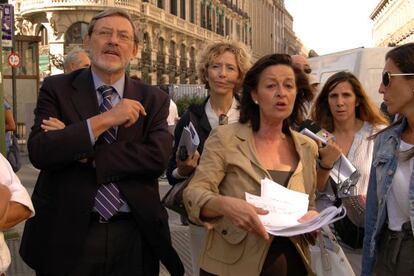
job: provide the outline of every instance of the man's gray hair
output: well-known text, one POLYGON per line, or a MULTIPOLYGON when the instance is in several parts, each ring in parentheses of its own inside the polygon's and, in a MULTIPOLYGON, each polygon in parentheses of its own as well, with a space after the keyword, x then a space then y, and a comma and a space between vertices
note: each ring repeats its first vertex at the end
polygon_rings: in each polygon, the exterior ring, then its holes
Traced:
POLYGON ((88 31, 89 38, 92 34, 94 30, 95 25, 97 21, 98 20, 106 17, 115 16, 119 16, 124 18, 128 20, 130 23, 132 27, 133 31, 134 43, 137 44, 138 42, 138 37, 135 26, 130 15, 125 10, 118 8, 109 8, 98 13, 93 17, 89 24, 88 31))
POLYGON ((79 58, 79 54, 82 53, 83 53, 88 56, 88 54, 84 49, 77 47, 76 47, 70 51, 66 56, 63 63, 64 71, 66 72, 71 69, 69 67, 71 63, 79 65, 81 62, 81 60, 79 58))

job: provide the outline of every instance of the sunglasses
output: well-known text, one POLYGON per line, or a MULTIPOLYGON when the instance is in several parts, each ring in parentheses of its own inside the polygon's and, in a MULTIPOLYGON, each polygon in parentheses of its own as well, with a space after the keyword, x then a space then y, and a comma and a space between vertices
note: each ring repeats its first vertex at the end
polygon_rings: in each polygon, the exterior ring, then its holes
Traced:
POLYGON ((385 71, 382 75, 382 83, 383 83, 385 87, 387 87, 389 86, 391 81, 391 77, 396 76, 414 76, 414 73, 397 73, 393 74, 389 72, 385 71))

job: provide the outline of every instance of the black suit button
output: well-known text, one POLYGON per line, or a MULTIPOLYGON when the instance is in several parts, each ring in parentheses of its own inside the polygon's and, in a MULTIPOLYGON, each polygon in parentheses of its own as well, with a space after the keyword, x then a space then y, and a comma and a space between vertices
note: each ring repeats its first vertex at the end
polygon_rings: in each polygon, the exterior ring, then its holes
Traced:
POLYGON ((228 233, 226 229, 224 229, 221 231, 222 235, 227 235, 227 233, 228 233))

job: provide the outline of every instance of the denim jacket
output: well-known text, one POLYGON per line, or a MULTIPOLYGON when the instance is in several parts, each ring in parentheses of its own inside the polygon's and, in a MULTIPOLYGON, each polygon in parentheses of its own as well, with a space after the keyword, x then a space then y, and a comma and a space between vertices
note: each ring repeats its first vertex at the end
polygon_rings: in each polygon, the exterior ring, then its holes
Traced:
MULTIPOLYGON (((386 203, 391 189, 391 185, 398 162, 397 154, 400 146, 401 138, 401 134, 407 123, 405 118, 401 123, 389 129, 382 133, 376 138, 369 182, 367 197, 365 219, 365 233, 363 247, 362 272, 361 275, 364 276, 372 275, 375 262, 379 239, 382 230, 385 225, 387 217, 387 212, 386 203)), ((410 216, 411 226, 414 231, 414 173, 410 178, 409 196, 410 216)))

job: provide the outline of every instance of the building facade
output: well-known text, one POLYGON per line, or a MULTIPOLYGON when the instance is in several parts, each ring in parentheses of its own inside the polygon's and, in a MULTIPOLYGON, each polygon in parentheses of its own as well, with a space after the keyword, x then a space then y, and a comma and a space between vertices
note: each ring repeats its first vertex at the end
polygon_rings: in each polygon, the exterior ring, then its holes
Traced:
POLYGON ((287 30, 285 24, 286 12, 283 0, 138 0, 15 0, 16 27, 18 34, 41 36, 40 60, 43 76, 62 72, 62 62, 65 54, 77 46, 82 46, 82 40, 87 31, 88 24, 93 16, 98 12, 109 7, 117 7, 127 10, 131 16, 138 31, 139 37, 139 50, 136 58, 131 61, 130 68, 130 73, 138 76, 148 83, 155 84, 162 84, 197 83, 196 68, 196 58, 198 50, 209 41, 224 39, 232 39, 241 41, 251 49, 255 58, 271 52, 288 52, 288 39, 293 33, 292 29, 287 30))
POLYGON ((382 47, 399 45, 414 41, 414 0, 381 0, 369 17, 373 20, 373 46, 382 47))

